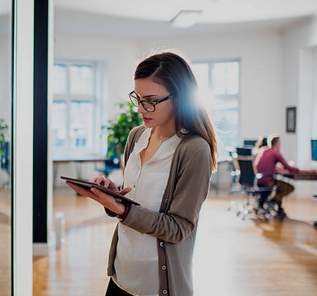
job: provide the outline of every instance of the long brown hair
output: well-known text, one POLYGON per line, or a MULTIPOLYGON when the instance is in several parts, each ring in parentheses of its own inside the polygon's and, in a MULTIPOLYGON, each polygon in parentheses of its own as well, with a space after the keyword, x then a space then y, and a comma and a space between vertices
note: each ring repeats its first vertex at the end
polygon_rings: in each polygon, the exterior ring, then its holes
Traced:
POLYGON ((199 135, 209 143, 212 160, 212 166, 214 171, 216 168, 216 155, 218 155, 216 138, 213 126, 205 109, 198 104, 197 91, 197 83, 192 71, 186 61, 178 55, 171 52, 163 52, 165 53, 156 54, 149 57, 142 61, 138 66, 135 72, 135 80, 145 78, 151 78, 155 82, 162 85, 174 96, 173 101, 176 113, 175 118, 176 132, 179 137, 183 138, 189 135, 199 135), (187 130, 187 134, 180 132, 183 128, 187 130))

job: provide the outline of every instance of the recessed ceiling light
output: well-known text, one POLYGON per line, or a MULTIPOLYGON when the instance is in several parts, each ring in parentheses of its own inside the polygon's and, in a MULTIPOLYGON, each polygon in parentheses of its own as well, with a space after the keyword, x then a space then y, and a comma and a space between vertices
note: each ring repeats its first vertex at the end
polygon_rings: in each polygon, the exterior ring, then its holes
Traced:
POLYGON ((186 28, 192 26, 197 23, 202 13, 202 10, 182 10, 170 21, 173 27, 180 28, 186 28))

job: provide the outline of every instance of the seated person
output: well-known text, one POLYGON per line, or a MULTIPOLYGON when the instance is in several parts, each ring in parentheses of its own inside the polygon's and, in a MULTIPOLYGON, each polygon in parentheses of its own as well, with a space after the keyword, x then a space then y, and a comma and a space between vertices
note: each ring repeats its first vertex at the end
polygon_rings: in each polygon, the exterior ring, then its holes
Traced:
MULTIPOLYGON (((264 176, 258 180, 258 187, 272 187, 276 184, 277 188, 275 196, 275 201, 278 207, 277 216, 282 217, 287 216, 282 206, 282 199, 289 194, 294 191, 294 186, 281 180, 277 180, 274 178, 274 174, 277 170, 276 165, 277 163, 281 163, 286 170, 293 173, 297 172, 310 173, 314 173, 314 170, 304 171, 297 168, 289 165, 285 160, 279 151, 281 144, 279 136, 271 136, 268 140, 268 146, 264 146, 259 150, 255 159, 254 164, 257 169, 258 173, 260 173, 264 176)), ((259 208, 263 208, 263 206, 268 196, 263 195, 259 202, 259 208)))

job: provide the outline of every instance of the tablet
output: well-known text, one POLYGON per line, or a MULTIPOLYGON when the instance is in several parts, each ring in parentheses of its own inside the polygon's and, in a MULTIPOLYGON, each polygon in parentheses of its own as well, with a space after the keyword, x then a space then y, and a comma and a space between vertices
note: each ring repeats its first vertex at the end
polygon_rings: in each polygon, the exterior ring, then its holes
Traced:
POLYGON ((94 187, 114 197, 117 201, 122 203, 125 204, 131 204, 138 205, 140 204, 136 202, 112 190, 104 186, 97 183, 90 182, 72 178, 63 176, 59 177, 71 183, 73 183, 77 185, 79 185, 86 188, 90 188, 94 187))

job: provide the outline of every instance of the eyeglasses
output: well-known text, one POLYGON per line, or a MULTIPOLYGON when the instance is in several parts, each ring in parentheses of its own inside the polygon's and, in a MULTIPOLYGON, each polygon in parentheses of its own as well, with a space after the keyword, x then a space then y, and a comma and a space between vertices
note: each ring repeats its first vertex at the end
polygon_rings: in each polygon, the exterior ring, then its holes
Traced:
POLYGON ((144 109, 149 112, 154 112, 156 109, 156 105, 160 103, 170 99, 173 98, 173 95, 170 95, 162 99, 155 101, 141 100, 140 96, 135 92, 133 90, 129 95, 130 100, 134 106, 138 106, 141 103, 144 109))

